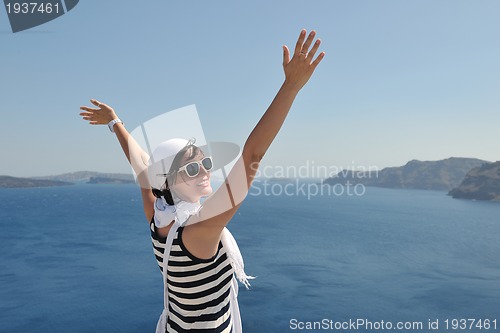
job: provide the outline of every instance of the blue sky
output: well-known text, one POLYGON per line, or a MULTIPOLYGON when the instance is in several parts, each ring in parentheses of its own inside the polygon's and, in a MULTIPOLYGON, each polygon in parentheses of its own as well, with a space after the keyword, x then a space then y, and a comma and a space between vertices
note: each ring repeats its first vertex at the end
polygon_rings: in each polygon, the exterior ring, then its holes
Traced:
POLYGON ((110 172, 131 172, 116 140, 104 126, 90 126, 78 117, 79 105, 88 105, 89 98, 96 98, 113 106, 130 130, 159 114, 195 103, 208 141, 229 141, 241 145, 264 112, 282 83, 282 44, 293 46, 301 28, 316 30, 326 56, 309 83, 300 93, 283 127, 264 158, 263 166, 300 166, 309 163, 340 168, 358 166, 399 166, 412 159, 435 160, 451 157, 474 157, 492 161, 500 159, 500 19, 500 2, 492 0, 472 1, 326 1, 151 1, 143 2, 82 0, 72 11, 49 23, 15 34, 11 32, 4 6, 0 9, 1 71, 0 174, 19 176, 38 176, 83 170, 110 172))

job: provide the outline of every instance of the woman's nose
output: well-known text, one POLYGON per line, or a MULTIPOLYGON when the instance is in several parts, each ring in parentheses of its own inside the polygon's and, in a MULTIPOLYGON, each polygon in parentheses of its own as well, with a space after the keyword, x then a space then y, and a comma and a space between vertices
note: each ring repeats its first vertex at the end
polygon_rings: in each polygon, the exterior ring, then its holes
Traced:
POLYGON ((206 170, 204 166, 200 166, 200 172, 199 172, 201 176, 205 176, 205 175, 209 174, 209 171, 206 170))

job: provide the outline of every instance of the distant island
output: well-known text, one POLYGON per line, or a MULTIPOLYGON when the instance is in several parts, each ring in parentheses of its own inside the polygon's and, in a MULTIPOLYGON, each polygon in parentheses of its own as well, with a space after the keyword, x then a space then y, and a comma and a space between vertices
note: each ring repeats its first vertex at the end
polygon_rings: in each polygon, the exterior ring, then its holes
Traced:
POLYGON ((21 188, 44 187, 63 186, 74 185, 70 182, 59 181, 55 180, 45 180, 29 178, 23 178, 7 176, 0 176, 0 188, 21 188))
POLYGON ((415 160, 409 161, 406 165, 398 167, 391 167, 385 168, 377 172, 373 171, 370 172, 347 170, 340 172, 335 176, 324 180, 322 184, 332 185, 339 184, 345 185, 348 181, 351 184, 361 184, 368 186, 391 188, 400 188, 449 191, 459 185, 470 170, 489 162, 480 159, 451 157, 447 159, 436 161, 421 161, 415 160))
POLYGON ((133 179, 122 179, 106 177, 90 177, 90 180, 86 183, 89 184, 131 184, 135 183, 133 179))
POLYGON ((467 173, 464 179, 459 186, 450 191, 449 193, 453 198, 457 198, 477 200, 485 200, 500 201, 500 160, 494 163, 484 164, 482 166, 474 168, 467 173))
POLYGON ((88 171, 77 171, 79 172, 67 173, 59 175, 26 178, 22 177, 0 176, 0 188, 19 188, 42 187, 64 186, 78 184, 76 183, 99 184, 128 184, 135 183, 134 177, 130 174, 110 173, 104 173, 88 171))
POLYGON ((280 177, 272 177, 266 180, 269 182, 272 183, 294 183, 294 178, 280 177))
POLYGON ((64 181, 76 183, 89 183, 93 177, 104 178, 111 180, 122 180, 132 182, 134 182, 134 178, 132 174, 116 173, 106 173, 90 171, 76 171, 78 172, 66 173, 57 175, 38 177, 33 178, 40 179, 51 180, 64 181))

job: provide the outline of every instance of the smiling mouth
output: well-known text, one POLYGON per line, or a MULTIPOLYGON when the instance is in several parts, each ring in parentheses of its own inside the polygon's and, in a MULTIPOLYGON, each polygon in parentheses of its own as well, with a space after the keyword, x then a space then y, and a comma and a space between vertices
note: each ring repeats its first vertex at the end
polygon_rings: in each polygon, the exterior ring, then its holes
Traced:
POLYGON ((197 184, 197 186, 203 186, 201 187, 208 186, 209 184, 209 180, 205 180, 205 181, 200 182, 202 183, 197 184))

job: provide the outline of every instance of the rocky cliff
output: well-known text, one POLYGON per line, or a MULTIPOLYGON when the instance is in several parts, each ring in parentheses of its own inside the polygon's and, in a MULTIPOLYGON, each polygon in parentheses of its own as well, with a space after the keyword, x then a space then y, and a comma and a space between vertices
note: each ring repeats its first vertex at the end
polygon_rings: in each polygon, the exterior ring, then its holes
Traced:
POLYGON ((500 160, 494 163, 484 164, 469 171, 460 185, 449 192, 449 194, 454 198, 459 198, 479 200, 491 200, 500 201, 500 160))

